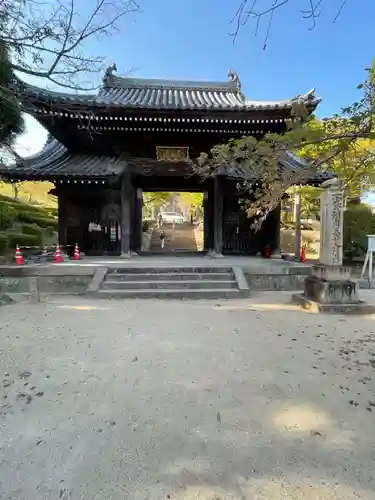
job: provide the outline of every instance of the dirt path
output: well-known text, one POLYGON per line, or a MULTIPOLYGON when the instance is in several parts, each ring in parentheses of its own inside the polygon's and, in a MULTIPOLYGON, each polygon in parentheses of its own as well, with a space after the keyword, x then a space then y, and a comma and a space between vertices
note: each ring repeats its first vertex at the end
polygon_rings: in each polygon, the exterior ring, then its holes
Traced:
MULTIPOLYGON (((93 500, 214 500, 339 500, 372 500, 375 496, 374 450, 375 446, 375 318, 328 316, 303 313, 289 303, 290 293, 263 293, 242 301, 105 301, 63 298, 48 304, 1 307, 0 342, 1 390, 0 441, 1 472, 0 498, 36 500, 76 499, 93 500)), ((370 291, 362 295, 375 302, 375 293, 370 291)))

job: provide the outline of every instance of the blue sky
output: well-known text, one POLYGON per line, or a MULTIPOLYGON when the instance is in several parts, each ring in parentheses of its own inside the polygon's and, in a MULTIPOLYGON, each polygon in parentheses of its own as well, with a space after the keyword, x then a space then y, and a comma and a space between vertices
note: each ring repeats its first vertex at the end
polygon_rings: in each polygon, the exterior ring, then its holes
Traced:
MULTIPOLYGON (((243 90, 249 99, 281 99, 295 96, 316 87, 316 93, 324 99, 318 110, 318 116, 328 116, 339 111, 341 107, 349 104, 359 96, 356 86, 364 77, 364 70, 375 56, 375 0, 349 0, 335 24, 333 20, 342 0, 324 0, 324 8, 314 30, 310 30, 311 22, 303 19, 300 10, 308 6, 308 0, 290 0, 289 4, 277 12, 270 35, 267 50, 262 50, 267 23, 261 23, 258 35, 254 35, 254 25, 251 21, 243 28, 234 46, 229 33, 234 27, 228 24, 241 0, 138 0, 143 12, 124 18, 117 32, 110 38, 98 41, 93 39, 84 49, 91 53, 105 55, 109 64, 116 62, 119 74, 131 74, 138 77, 202 80, 226 80, 228 69, 233 68, 239 75, 243 90)), ((26 155, 34 153, 41 148, 45 140, 45 131, 32 120, 27 119, 27 132, 19 141, 19 152, 26 155)), ((90 11, 92 0, 78 0, 81 12, 90 11)), ((269 6, 273 0, 258 0, 258 5, 269 6)))

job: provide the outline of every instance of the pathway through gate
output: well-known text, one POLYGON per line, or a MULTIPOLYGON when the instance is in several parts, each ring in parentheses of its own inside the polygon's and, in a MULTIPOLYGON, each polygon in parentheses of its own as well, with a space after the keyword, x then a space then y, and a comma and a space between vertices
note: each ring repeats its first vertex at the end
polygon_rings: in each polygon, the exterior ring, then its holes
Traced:
POLYGON ((162 228, 155 227, 153 232, 149 252, 159 252, 168 253, 176 251, 189 251, 194 252, 198 251, 194 228, 190 223, 186 223, 182 224, 176 224, 173 228, 173 224, 163 224, 162 228), (160 232, 161 228, 165 234, 165 242, 164 249, 161 249, 160 232))

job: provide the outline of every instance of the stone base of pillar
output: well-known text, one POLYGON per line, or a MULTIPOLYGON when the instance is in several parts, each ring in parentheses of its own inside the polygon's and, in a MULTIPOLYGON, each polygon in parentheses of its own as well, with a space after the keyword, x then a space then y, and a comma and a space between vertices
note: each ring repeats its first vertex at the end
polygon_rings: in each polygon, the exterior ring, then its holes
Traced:
POLYGON ((131 259, 133 256, 131 252, 126 252, 128 253, 122 253, 120 256, 121 259, 131 259))
POLYGON ((219 258, 223 258, 224 257, 222 253, 218 253, 213 250, 208 250, 207 255, 209 257, 213 259, 219 258))
POLYGON ((274 259, 282 259, 282 254, 280 250, 276 250, 271 253, 271 258, 274 259))
POLYGON ((305 279, 304 286, 304 292, 301 294, 295 294, 291 297, 293 302, 299 305, 304 309, 314 312, 340 313, 343 314, 370 314, 375 313, 375 306, 370 305, 359 299, 359 286, 357 280, 353 280, 350 276, 350 270, 340 266, 328 266, 318 265, 312 267, 312 274, 305 279))

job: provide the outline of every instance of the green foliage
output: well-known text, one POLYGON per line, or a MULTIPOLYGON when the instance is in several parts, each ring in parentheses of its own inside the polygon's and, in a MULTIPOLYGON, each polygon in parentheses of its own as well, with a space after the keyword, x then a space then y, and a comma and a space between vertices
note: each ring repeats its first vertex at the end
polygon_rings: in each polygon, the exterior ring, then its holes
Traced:
POLYGON ((147 207, 153 205, 157 208, 165 204, 170 200, 172 192, 144 192, 143 195, 143 203, 145 207, 147 207))
POLYGON ((37 225, 35 224, 27 224, 27 223, 22 225, 22 232, 26 234, 29 234, 37 236, 39 239, 39 244, 42 244, 43 233, 43 229, 37 225))
POLYGON ((369 138, 363 137, 359 134, 359 138, 342 138, 341 134, 346 136, 357 132, 352 129, 353 125, 345 119, 333 118, 322 122, 314 121, 310 126, 321 129, 322 135, 328 138, 332 136, 332 139, 316 143, 309 144, 301 148, 299 154, 310 160, 319 157, 323 158, 325 165, 328 169, 336 174, 338 178, 342 181, 345 194, 347 199, 360 196, 370 188, 375 182, 375 171, 373 167, 375 160, 375 141, 369 138))
POLYGON ((371 208, 367 205, 359 205, 356 204, 348 206, 344 213, 344 226, 343 243, 344 259, 351 260, 356 257, 364 257, 367 250, 367 234, 375 234, 375 216, 372 212, 371 208))
POLYGON ((8 246, 8 238, 6 234, 2 233, 0 233, 0 255, 4 255, 6 253, 8 246))
POLYGON ((144 232, 148 231, 148 228, 149 230, 151 224, 149 220, 143 220, 142 223, 142 231, 144 232))
POLYGON ((45 209, 31 205, 17 202, 13 202, 12 205, 16 208, 18 213, 29 213, 34 214, 37 216, 44 217, 48 217, 48 213, 45 209))
POLYGON ((301 218, 315 218, 319 215, 320 211, 320 201, 321 189, 315 187, 309 186, 304 186, 300 188, 301 218))
POLYGON ((40 244, 40 240, 38 236, 37 235, 27 234, 20 232, 12 231, 7 232, 7 236, 10 248, 14 248, 16 245, 23 246, 39 246, 40 244))
POLYGON ((15 208, 11 205, 5 202, 0 201, 0 230, 3 230, 12 227, 13 224, 16 218, 17 213, 15 208))
POLYGON ((56 230, 57 229, 56 227, 48 226, 44 229, 44 234, 47 236, 52 236, 56 230))
POLYGON ((356 197, 359 189, 366 189, 366 184, 375 182, 373 168, 375 161, 375 131, 373 125, 375 94, 375 79, 374 70, 370 69, 367 81, 360 86, 361 96, 359 100, 341 111, 340 116, 335 116, 328 121, 320 122, 309 116, 303 99, 295 99, 292 103, 291 115, 283 130, 278 133, 268 133, 259 138, 246 136, 213 146, 210 151, 201 153, 198 159, 190 161, 192 169, 204 179, 221 175, 224 169, 241 179, 239 190, 245 194, 241 201, 255 229, 259 228, 269 213, 279 205, 286 190, 295 185, 305 185, 315 178, 319 171, 332 165, 338 169, 345 165, 347 180, 352 179, 351 185, 346 182, 347 198, 350 198, 349 187, 352 187, 356 197), (301 166, 294 165, 293 159, 288 151, 309 157, 301 166))
POLYGON ((20 106, 14 95, 8 90, 13 77, 13 73, 10 60, 8 48, 3 40, 0 40, 0 145, 11 145, 16 136, 20 134, 24 131, 24 123, 20 106))
POLYGON ((54 217, 58 217, 58 209, 56 208, 48 208, 47 212, 48 212, 49 215, 54 217))
POLYGON ((203 197, 203 193, 199 192, 198 193, 184 192, 180 192, 179 195, 179 200, 180 204, 185 204, 189 205, 190 204, 192 208, 202 207, 203 197))
POLYGON ((59 222, 55 219, 50 218, 39 215, 32 212, 24 211, 20 211, 17 216, 18 220, 25 222, 37 224, 39 226, 43 228, 52 227, 57 228, 59 222))

